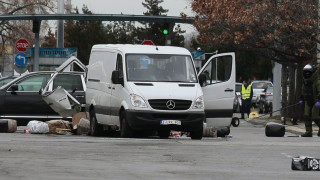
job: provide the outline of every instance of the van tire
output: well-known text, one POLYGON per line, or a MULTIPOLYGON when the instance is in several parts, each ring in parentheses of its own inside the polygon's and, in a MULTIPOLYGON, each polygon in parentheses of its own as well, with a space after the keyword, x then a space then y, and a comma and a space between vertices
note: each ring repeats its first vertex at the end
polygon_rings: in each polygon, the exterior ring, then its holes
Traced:
POLYGON ((120 133, 121 137, 125 138, 129 138, 133 137, 133 131, 129 126, 127 122, 126 115, 125 116, 125 111, 121 111, 120 116, 120 124, 121 122, 120 129, 120 133))
POLYGON ((203 136, 203 125, 201 129, 200 127, 199 129, 195 131, 191 131, 190 133, 191 139, 196 140, 201 140, 203 136))
POLYGON ((101 136, 103 132, 103 126, 97 123, 97 121, 94 110, 91 110, 90 113, 90 135, 93 136, 101 136))
POLYGON ((169 135, 170 137, 170 132, 172 131, 168 130, 160 130, 159 129, 158 134, 161 139, 168 139, 169 135))

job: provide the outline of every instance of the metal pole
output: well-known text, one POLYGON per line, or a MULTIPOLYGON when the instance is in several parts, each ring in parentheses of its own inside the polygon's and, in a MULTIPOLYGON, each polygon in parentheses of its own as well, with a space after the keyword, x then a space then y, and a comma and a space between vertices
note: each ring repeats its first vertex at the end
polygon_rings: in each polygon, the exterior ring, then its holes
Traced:
MULTIPOLYGON (((281 109, 281 71, 282 65, 276 62, 274 63, 273 74, 273 87, 274 85, 273 94, 273 110, 276 109, 276 110, 281 109)), ((276 112, 278 113, 274 113, 274 115, 280 115, 280 112, 276 112)))
MULTIPOLYGON (((63 48, 64 46, 64 21, 62 20, 58 20, 58 26, 57 39, 58 37, 57 42, 57 47, 59 48, 63 48)), ((58 7, 58 13, 60 14, 64 14, 64 0, 59 0, 58 7)))
POLYGON ((34 72, 39 71, 39 32, 35 33, 35 42, 34 57, 33 70, 34 72))

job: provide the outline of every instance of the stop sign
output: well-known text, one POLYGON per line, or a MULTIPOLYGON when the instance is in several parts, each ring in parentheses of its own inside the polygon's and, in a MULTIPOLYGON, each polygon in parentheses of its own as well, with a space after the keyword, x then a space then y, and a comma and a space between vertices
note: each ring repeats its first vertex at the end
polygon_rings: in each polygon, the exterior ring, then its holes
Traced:
POLYGON ((29 47, 29 42, 25 39, 19 39, 16 43, 16 49, 20 52, 25 52, 27 47, 29 47))
POLYGON ((154 45, 154 43, 150 40, 145 40, 140 44, 145 45, 154 45))

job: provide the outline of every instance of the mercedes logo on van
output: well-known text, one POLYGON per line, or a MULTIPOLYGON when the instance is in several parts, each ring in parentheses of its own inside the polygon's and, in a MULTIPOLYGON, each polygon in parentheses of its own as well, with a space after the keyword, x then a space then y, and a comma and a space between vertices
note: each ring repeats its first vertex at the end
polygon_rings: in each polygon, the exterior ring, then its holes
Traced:
POLYGON ((175 106, 175 102, 172 100, 168 100, 166 103, 167 108, 170 109, 174 109, 175 106))

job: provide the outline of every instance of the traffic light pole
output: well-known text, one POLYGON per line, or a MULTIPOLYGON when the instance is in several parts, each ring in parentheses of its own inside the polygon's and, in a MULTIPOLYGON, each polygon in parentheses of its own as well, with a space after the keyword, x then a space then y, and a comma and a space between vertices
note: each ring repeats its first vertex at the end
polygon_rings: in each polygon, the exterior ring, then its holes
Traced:
POLYGON ((33 71, 36 72, 34 71, 39 71, 39 35, 41 23, 41 20, 38 20, 34 19, 33 21, 33 25, 32 30, 35 34, 35 43, 34 54, 33 71))
POLYGON ((170 46, 171 44, 171 36, 173 32, 173 30, 175 23, 169 23, 168 35, 167 33, 166 38, 165 44, 166 46, 170 46))
POLYGON ((34 55, 33 70, 34 72, 39 71, 39 32, 36 32, 35 35, 35 44, 34 55))

